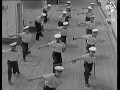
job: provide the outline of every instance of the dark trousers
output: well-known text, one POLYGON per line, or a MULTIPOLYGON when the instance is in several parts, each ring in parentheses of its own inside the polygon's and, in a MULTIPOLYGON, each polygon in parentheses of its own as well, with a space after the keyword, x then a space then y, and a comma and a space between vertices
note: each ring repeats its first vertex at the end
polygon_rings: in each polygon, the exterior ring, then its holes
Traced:
POLYGON ((39 37, 42 36, 41 30, 42 32, 43 26, 42 27, 41 23, 37 23, 35 20, 35 24, 37 31, 36 36, 36 40, 39 40, 39 37))
POLYGON ((26 55, 31 52, 29 51, 28 50, 28 43, 23 42, 22 41, 21 46, 23 50, 22 53, 23 51, 23 59, 25 60, 26 59, 26 55))
POLYGON ((63 26, 63 22, 59 21, 58 20, 58 25, 59 27, 63 26))
POLYGON ((48 19, 47 14, 44 18, 44 23, 47 23, 48 19))
POLYGON ((69 23, 69 18, 71 17, 67 16, 66 15, 65 21, 69 23))
POLYGON ((67 36, 62 36, 61 34, 61 41, 65 44, 67 44, 66 39, 67 36))
POLYGON ((90 52, 89 48, 91 47, 95 47, 95 44, 92 45, 88 44, 87 43, 86 49, 88 54, 90 52))
POLYGON ((56 88, 51 88, 47 86, 45 86, 44 85, 43 90, 56 90, 56 88))
POLYGON ((62 66, 61 62, 62 64, 62 58, 61 53, 55 52, 54 51, 52 55, 53 59, 53 73, 55 73, 55 71, 54 67, 57 66, 62 66), (55 65, 55 64, 59 64, 60 65, 55 65))
POLYGON ((89 76, 91 71, 92 71, 93 63, 89 63, 85 62, 84 65, 84 69, 85 69, 84 73, 85 79, 85 83, 88 83, 89 76))
POLYGON ((14 75, 17 71, 18 74, 19 72, 18 62, 16 61, 12 61, 8 60, 7 62, 8 68, 8 81, 11 81, 12 73, 12 68, 13 70, 14 75))
POLYGON ((87 16, 85 20, 86 22, 91 20, 90 19, 89 17, 88 17, 87 16))
POLYGON ((86 34, 89 35, 87 34, 92 34, 92 29, 86 29, 86 34))
POLYGON ((43 13, 47 14, 46 15, 44 18, 44 23, 47 23, 48 19, 47 15, 48 17, 48 15, 47 11, 43 9, 43 13))

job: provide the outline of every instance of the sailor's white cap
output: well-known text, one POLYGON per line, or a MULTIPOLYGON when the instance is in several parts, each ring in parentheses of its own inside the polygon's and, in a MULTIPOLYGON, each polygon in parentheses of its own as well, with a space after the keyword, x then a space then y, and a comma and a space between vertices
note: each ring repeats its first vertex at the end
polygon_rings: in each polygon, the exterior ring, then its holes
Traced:
POLYGON ((64 11, 61 13, 65 14, 68 12, 64 11))
POLYGON ((90 4, 94 4, 96 3, 92 3, 90 4))
POLYGON ((96 51, 96 47, 90 47, 89 50, 92 51, 96 51))
POLYGON ((9 44, 10 46, 14 46, 18 43, 16 42, 9 44))
POLYGON ((62 34, 58 33, 53 36, 56 38, 60 38, 62 36, 60 35, 62 34))
POLYGON ((48 4, 48 7, 51 7, 51 4, 48 4))
POLYGON ((46 14, 44 13, 42 13, 42 16, 46 16, 46 14))
POLYGON ((72 3, 69 1, 67 1, 67 3, 72 3))
POLYGON ((92 9, 92 7, 90 6, 88 6, 88 9, 92 9))
POLYGON ((98 29, 93 29, 92 32, 98 32, 98 29))
POLYGON ((68 25, 68 22, 64 22, 63 25, 68 25))
POLYGON ((95 15, 91 15, 90 17, 95 17, 95 15))
POLYGON ((29 28, 29 26, 26 26, 23 28, 24 30, 29 28))
POLYGON ((55 66, 54 69, 58 71, 63 71, 64 69, 64 67, 60 66, 55 66))

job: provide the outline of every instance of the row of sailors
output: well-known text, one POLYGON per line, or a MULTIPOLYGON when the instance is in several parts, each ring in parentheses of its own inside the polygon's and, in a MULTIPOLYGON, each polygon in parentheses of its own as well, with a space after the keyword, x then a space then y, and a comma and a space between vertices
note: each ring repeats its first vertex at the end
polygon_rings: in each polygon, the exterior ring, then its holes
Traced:
MULTIPOLYGON (((56 39, 56 40, 49 43, 45 45, 41 46, 38 47, 38 49, 42 48, 43 47, 49 46, 52 47, 53 53, 52 55, 53 59, 53 72, 54 74, 56 70, 55 69, 55 68, 58 63, 61 68, 62 66, 62 62, 63 64, 61 53, 65 51, 66 45, 66 39, 68 27, 68 22, 62 21, 60 22, 64 22, 61 28, 59 28, 60 32, 60 33, 54 35, 54 36, 56 39), (66 32, 65 30, 66 28, 66 32)), ((95 45, 98 40, 99 42, 99 39, 97 39, 98 29, 93 29, 92 27, 93 31, 92 29, 92 34, 93 35, 89 34, 85 36, 80 37, 83 38, 85 38, 87 41, 87 45, 86 50, 87 48, 88 53, 84 55, 80 58, 78 59, 84 59, 85 61, 84 66, 85 70, 84 74, 85 78, 85 84, 87 87, 91 87, 90 86, 88 82, 88 80, 91 70, 92 72, 93 61, 94 57, 93 59, 96 50, 95 45)), ((14 45, 12 44, 11 46, 10 44, 11 48, 10 50, 6 50, 1 53, 6 53, 6 54, 8 57, 8 68, 9 66, 8 71, 8 80, 9 84, 12 84, 11 79, 12 68, 13 68, 13 72, 15 75, 16 71, 19 75, 20 74, 17 62, 16 62, 17 61, 19 56, 17 54, 15 60, 11 57, 15 56, 11 53, 15 53, 18 54, 15 52, 17 52, 15 48, 17 43, 14 43, 14 45), (9 55, 5 52, 10 52, 9 55), (13 64, 12 60, 13 62, 14 60, 16 63, 13 64)), ((23 49, 23 58, 25 62, 25 58, 27 54, 31 53, 32 52, 28 51, 28 44, 31 40, 31 34, 29 32, 29 26, 27 26, 24 28, 25 32, 24 33, 20 33, 16 35, 21 37, 22 37, 22 45, 21 45, 23 49)), ((50 90, 56 90, 55 89, 56 87, 49 86, 45 85, 45 87, 50 88, 55 88, 50 90)), ((45 17, 47 15, 43 13, 41 17, 45 17)), ((77 39, 79 38, 74 38, 74 40, 77 39)), ((43 89, 45 90, 49 90, 50 89, 43 89)), ((41 20, 40 18, 38 21, 38 23, 40 19, 41 20)), ((15 35, 11 35, 14 36, 15 36, 15 35)), ((77 60, 72 60, 75 61, 77 60)), ((64 13, 63 14, 64 16, 64 13)))
MULTIPOLYGON (((57 72, 56 71, 55 69, 56 65, 59 66, 57 65, 58 63, 60 67, 62 64, 62 60, 61 53, 64 52, 64 48, 66 47, 65 44, 60 41, 61 34, 56 34, 53 36, 57 39, 56 40, 49 43, 45 45, 37 47, 39 48, 39 49, 43 47, 49 46, 52 47, 53 55, 52 53, 53 61, 53 73, 57 72)), ((17 61, 19 57, 19 53, 20 54, 17 50, 16 52, 16 45, 17 43, 16 42, 11 44, 10 43, 11 49, 2 51, 2 53, 6 54, 6 55, 8 62, 8 78, 9 84, 12 84, 11 79, 12 69, 13 67, 13 71, 14 75, 17 71, 18 74, 20 74, 18 66, 18 62, 17 61)), ((85 61, 84 65, 85 71, 84 73, 85 77, 86 86, 89 86, 88 81, 89 75, 92 70, 93 60, 94 60, 94 56, 96 49, 95 47, 90 47, 89 50, 90 52, 84 55, 80 58, 78 59, 84 59, 85 61)), ((48 86, 46 86, 50 88, 52 87, 48 86)), ((57 87, 53 87, 51 88, 55 88, 57 87)), ((77 60, 72 60, 75 61, 77 60)), ((47 90, 46 88, 45 90, 47 90)))

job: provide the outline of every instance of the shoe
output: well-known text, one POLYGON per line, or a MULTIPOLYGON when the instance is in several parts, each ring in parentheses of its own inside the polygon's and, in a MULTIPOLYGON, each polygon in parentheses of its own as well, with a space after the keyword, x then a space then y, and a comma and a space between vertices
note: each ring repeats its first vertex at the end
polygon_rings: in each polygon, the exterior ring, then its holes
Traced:
POLYGON ((32 52, 30 51, 26 52, 29 54, 32 52))
POLYGON ((9 83, 7 84, 12 85, 12 82, 10 81, 7 82, 9 83))
POLYGON ((17 72, 18 75, 20 75, 20 72, 17 72))
POLYGON ((89 83, 85 83, 86 86, 89 87, 90 87, 89 83))
POLYGON ((25 61, 27 60, 23 59, 24 62, 27 62, 25 61))
POLYGON ((88 74, 91 75, 91 73, 88 74))
POLYGON ((40 35, 42 37, 45 35, 40 35))

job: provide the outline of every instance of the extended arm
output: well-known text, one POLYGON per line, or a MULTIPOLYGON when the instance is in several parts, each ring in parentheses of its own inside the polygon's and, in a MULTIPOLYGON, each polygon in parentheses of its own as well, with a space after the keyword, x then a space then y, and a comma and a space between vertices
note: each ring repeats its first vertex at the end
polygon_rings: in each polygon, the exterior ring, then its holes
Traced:
POLYGON ((44 44, 46 45, 39 46, 38 49, 42 48, 43 47, 48 47, 50 45, 48 44, 44 44))

